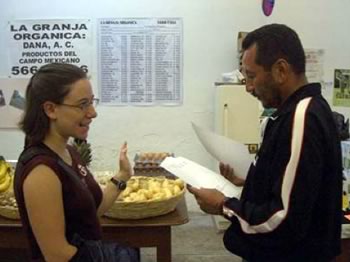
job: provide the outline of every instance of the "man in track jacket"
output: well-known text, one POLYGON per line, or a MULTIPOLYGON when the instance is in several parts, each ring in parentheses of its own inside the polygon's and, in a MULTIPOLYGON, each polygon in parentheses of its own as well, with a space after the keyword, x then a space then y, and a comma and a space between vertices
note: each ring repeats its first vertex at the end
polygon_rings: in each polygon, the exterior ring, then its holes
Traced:
MULTIPOLYGON (((263 262, 291 261, 292 262, 313 261, 317 262, 330 261, 340 253, 342 181, 342 170, 340 141, 330 107, 321 94, 321 86, 317 83, 309 84, 305 75, 305 56, 301 42, 296 32, 282 24, 270 24, 262 27, 248 34, 243 42, 243 70, 246 77, 246 90, 258 99, 265 108, 276 108, 274 114, 268 118, 263 134, 263 140, 254 162, 250 166, 240 199, 234 198, 227 198, 220 192, 214 189, 209 189, 189 187, 189 191, 194 194, 202 210, 211 214, 221 214, 232 222, 224 236, 224 244, 228 250, 250 262, 256 261, 263 262)), ((236 185, 238 180, 229 166, 221 164, 221 173, 236 185)))

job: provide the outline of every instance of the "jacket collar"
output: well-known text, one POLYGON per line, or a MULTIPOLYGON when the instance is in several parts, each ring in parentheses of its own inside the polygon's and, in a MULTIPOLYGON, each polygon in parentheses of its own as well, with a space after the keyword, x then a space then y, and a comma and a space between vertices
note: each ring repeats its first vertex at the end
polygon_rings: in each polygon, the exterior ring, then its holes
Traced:
POLYGON ((312 97, 321 95, 321 85, 318 83, 311 83, 306 85, 305 85, 300 88, 287 98, 285 102, 272 114, 270 118, 273 120, 277 119, 280 115, 284 114, 293 110, 298 102, 303 99, 307 97, 312 97))

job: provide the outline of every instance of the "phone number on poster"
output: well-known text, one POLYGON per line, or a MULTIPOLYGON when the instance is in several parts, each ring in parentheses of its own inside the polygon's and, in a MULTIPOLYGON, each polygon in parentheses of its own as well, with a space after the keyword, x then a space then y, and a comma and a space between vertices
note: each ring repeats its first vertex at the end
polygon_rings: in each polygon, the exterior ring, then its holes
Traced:
MULTIPOLYGON (((26 66, 13 66, 11 69, 11 74, 14 75, 23 75, 34 74, 38 71, 39 67, 37 66, 30 66, 32 67, 26 66)), ((80 68, 86 73, 88 73, 88 66, 84 65, 81 65, 80 68)))

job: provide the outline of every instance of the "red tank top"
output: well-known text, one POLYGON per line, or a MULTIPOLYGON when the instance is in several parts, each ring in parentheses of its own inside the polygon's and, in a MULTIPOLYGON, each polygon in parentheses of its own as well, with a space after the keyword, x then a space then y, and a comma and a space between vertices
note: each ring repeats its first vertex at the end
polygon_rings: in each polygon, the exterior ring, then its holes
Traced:
MULTIPOLYGON (((72 166, 66 165, 63 169, 58 163, 60 157, 51 150, 45 144, 39 144, 38 147, 51 151, 51 157, 46 154, 38 155, 27 162, 24 166, 16 168, 14 185, 16 198, 22 222, 27 238, 32 259, 36 260, 43 258, 43 256, 33 233, 28 217, 23 194, 23 184, 25 179, 34 167, 43 164, 51 168, 62 183, 62 190, 66 230, 66 237, 69 242, 75 233, 88 240, 99 240, 102 236, 101 228, 97 214, 97 209, 102 200, 102 191, 87 168, 83 165, 79 155, 73 147, 67 147, 70 153, 73 161, 72 166), (73 172, 67 172, 67 168, 73 170, 73 172)), ((22 160, 20 156, 19 162, 22 160)))

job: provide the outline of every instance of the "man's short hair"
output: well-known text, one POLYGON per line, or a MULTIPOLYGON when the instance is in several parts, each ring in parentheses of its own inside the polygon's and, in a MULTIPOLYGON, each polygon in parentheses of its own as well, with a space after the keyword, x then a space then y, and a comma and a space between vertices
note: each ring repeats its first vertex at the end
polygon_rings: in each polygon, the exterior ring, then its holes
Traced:
POLYGON ((249 33, 243 41, 242 46, 244 52, 246 50, 255 44, 257 45, 257 53, 255 62, 259 65, 263 66, 266 71, 270 71, 273 64, 280 58, 284 59, 292 66, 293 70, 296 74, 300 74, 305 73, 305 53, 301 42, 296 32, 287 26, 282 24, 270 24, 261 27, 249 33))

